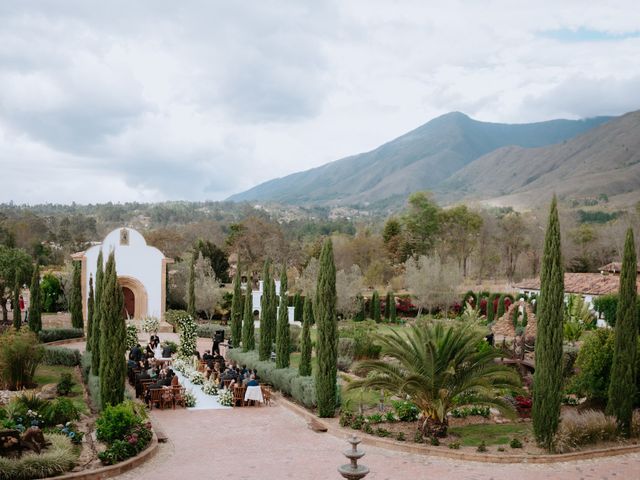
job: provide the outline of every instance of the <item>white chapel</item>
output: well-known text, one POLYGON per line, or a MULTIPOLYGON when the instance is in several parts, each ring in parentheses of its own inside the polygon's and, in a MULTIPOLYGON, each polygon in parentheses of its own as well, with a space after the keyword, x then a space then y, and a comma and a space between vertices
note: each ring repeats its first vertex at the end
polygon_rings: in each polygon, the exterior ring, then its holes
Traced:
POLYGON ((111 251, 115 252, 116 269, 119 283, 123 289, 124 299, 123 317, 138 320, 148 316, 156 317, 162 320, 165 312, 166 298, 166 281, 167 264, 173 263, 172 259, 168 258, 158 249, 147 244, 143 236, 136 230, 127 227, 114 230, 108 234, 101 244, 94 245, 85 251, 72 255, 73 260, 81 262, 83 306, 83 311, 86 319, 89 290, 89 279, 93 278, 95 290, 95 277, 99 252, 102 251, 105 265, 111 251))

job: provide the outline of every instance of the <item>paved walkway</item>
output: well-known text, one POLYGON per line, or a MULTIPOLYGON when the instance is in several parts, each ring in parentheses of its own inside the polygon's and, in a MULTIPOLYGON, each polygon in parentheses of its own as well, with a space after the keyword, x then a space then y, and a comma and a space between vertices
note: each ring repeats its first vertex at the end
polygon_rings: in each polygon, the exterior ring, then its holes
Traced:
MULTIPOLYGON (((315 433, 307 428, 305 421, 281 406, 225 410, 188 411, 184 410, 152 411, 153 419, 169 437, 169 442, 161 446, 157 456, 146 464, 118 478, 130 480, 155 480, 232 478, 236 480, 265 480, 292 479, 325 480, 341 478, 337 472, 337 466, 347 461, 341 452, 348 447, 346 442, 327 433, 315 433)), ((487 464, 401 453, 364 445, 366 454, 362 462, 371 469, 367 480, 411 480, 428 478, 464 480, 468 479, 499 480, 566 479, 640 479, 640 453, 604 459, 548 465, 517 464, 513 465, 487 464)))
MULTIPOLYGON (((327 433, 316 433, 308 429, 304 420, 283 407, 278 405, 270 407, 251 407, 226 410, 152 410, 153 421, 170 437, 168 443, 160 445, 158 454, 146 464, 118 477, 123 480, 174 480, 230 478, 237 480, 276 480, 289 478, 299 480, 328 480, 341 478, 337 471, 339 465, 347 462, 342 452, 350 446, 344 440, 327 433)), ((537 464, 489 464, 402 453, 365 445, 360 446, 367 453, 361 463, 371 468, 366 480, 415 480, 419 479, 490 480, 527 480, 550 479, 575 480, 600 479, 640 479, 640 453, 608 458, 543 465, 537 464)), ((198 349, 210 348, 210 342, 203 339, 198 341, 198 349)), ((65 346, 84 350, 84 342, 65 346)), ((165 334, 169 340, 176 334, 165 334)))

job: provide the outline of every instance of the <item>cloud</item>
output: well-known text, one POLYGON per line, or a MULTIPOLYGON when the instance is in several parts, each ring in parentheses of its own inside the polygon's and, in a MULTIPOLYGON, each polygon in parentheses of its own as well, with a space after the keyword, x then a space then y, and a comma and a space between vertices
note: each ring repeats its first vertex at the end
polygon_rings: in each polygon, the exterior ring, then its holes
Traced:
POLYGON ((164 0, 149 2, 24 1, 0 3, 0 163, 7 178, 25 178, 23 183, 5 182, 0 200, 17 202, 194 199, 220 199, 260 182, 373 148, 445 112, 459 110, 482 120, 516 122, 621 113, 638 108, 640 19, 628 13, 636 7, 632 0, 584 8, 581 1, 554 2, 544 1, 517 6, 505 0, 488 3, 452 2, 436 7, 420 0, 393 3, 373 0, 314 2, 263 1, 250 3, 213 1, 179 2, 164 0))

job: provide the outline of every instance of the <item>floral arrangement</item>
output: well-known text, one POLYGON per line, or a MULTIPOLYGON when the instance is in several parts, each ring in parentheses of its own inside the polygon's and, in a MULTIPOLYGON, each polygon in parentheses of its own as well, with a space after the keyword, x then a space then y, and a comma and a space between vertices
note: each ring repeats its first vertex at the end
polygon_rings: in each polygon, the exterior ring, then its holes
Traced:
POLYGON ((76 426, 72 422, 68 422, 60 429, 60 433, 64 434, 70 439, 72 443, 77 444, 75 445, 81 444, 84 436, 84 433, 78 430, 76 426))
POLYGON ((204 384, 205 380, 205 377, 203 373, 194 370, 190 372, 188 377, 191 382, 195 385, 200 385, 204 384))
POLYGON ((172 366, 173 370, 185 374, 185 373, 189 367, 185 361, 181 359, 176 359, 172 362, 172 366))
POLYGON ((160 322, 158 318, 157 317, 147 316, 142 321, 142 328, 144 332, 151 333, 157 333, 159 326, 160 322))
POLYGON ((136 326, 132 324, 128 323, 126 327, 126 344, 127 350, 131 350, 138 342, 138 334, 136 326))
POLYGON ((185 405, 186 407, 191 408, 196 406, 197 400, 193 392, 190 389, 185 391, 184 397, 185 405))
POLYGON ((215 382, 209 381, 208 381, 203 384, 202 389, 205 394, 210 395, 214 395, 212 396, 218 395, 218 388, 215 382))
POLYGON ((224 389, 219 392, 219 401, 220 405, 225 406, 233 406, 233 393, 230 391, 232 390, 224 389))
POLYGON ((180 341, 178 349, 178 357, 185 359, 191 359, 196 350, 197 334, 197 326, 193 318, 189 315, 185 315, 177 318, 176 320, 180 330, 180 341))

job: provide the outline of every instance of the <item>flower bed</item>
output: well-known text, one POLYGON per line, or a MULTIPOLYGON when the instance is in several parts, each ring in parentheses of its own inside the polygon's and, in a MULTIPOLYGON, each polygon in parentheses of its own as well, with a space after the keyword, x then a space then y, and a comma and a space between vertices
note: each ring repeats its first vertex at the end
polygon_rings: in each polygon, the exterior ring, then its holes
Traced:
POLYGON ((39 454, 29 453, 24 455, 20 458, 14 459, 0 457, 0 480, 23 480, 49 477, 59 475, 72 469, 77 461, 79 455, 78 450, 67 436, 62 434, 46 434, 44 438, 52 444, 39 454))
POLYGON ((107 449, 97 455, 104 465, 114 464, 136 455, 145 448, 151 442, 152 436, 151 424, 147 421, 145 412, 143 407, 132 402, 128 401, 115 406, 108 406, 96 421, 96 438, 107 445, 107 449))

